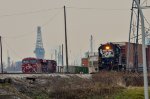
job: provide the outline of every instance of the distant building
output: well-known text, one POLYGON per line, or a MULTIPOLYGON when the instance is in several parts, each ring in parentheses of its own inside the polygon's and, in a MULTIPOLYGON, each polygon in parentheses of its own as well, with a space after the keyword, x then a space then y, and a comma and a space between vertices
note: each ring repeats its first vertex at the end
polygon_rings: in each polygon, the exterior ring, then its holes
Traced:
POLYGON ((10 73, 15 73, 23 71, 22 70, 21 65, 22 67, 22 62, 21 61, 18 61, 14 63, 13 61, 10 66, 7 66, 6 71, 10 73))
POLYGON ((11 61, 9 56, 8 54, 7 61, 7 66, 10 67, 11 63, 11 61))
POLYGON ((88 67, 89 62, 88 64, 88 58, 82 58, 81 62, 82 64, 82 66, 87 67, 88 67))
POLYGON ((99 72, 98 71, 98 52, 86 52, 85 55, 85 57, 81 59, 82 66, 89 67, 89 73, 99 72))
POLYGON ((15 61, 15 71, 22 71, 22 67, 20 66, 22 66, 22 62, 21 61, 17 61, 16 63, 15 61))

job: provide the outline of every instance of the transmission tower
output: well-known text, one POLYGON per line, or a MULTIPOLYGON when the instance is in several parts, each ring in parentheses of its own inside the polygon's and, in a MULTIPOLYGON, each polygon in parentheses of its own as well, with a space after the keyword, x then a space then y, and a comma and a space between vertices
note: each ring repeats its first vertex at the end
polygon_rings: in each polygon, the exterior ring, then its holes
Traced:
MULTIPOLYGON (((131 52, 130 47, 130 43, 134 44, 133 45, 133 69, 136 71, 138 71, 139 64, 137 63, 139 63, 138 60, 139 57, 138 52, 139 54, 138 50, 139 52, 138 48, 138 44, 142 43, 141 42, 142 37, 140 36, 142 36, 141 32, 141 28, 140 19, 139 11, 136 4, 134 0, 132 1, 131 16, 130 25, 129 36, 128 51, 127 60, 127 64, 128 68, 127 66, 128 70, 130 66, 131 68, 130 64, 129 59, 130 61, 130 54, 131 54, 130 50, 131 52)), ((146 9, 150 6, 146 5, 148 4, 148 0, 138 0, 140 5, 141 5, 142 9, 146 9)), ((149 30, 150 26, 150 25, 146 18, 144 17, 145 20, 143 20, 147 22, 144 22, 148 24, 148 29, 147 27, 146 29, 147 24, 146 26, 145 24, 145 33, 147 33, 146 37, 147 35, 148 37, 148 33, 150 29, 149 30)))
POLYGON ((44 59, 45 53, 45 51, 43 47, 42 36, 41 31, 41 27, 39 25, 37 28, 37 36, 36 43, 36 47, 34 51, 35 54, 37 58, 42 59, 44 59))

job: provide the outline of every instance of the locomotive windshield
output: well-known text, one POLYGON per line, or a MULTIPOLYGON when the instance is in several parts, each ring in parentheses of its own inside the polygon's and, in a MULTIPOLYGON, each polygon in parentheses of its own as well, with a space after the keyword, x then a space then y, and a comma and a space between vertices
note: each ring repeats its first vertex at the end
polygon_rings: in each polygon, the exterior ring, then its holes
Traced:
POLYGON ((28 64, 29 62, 29 60, 23 60, 22 63, 24 64, 28 64))
POLYGON ((34 60, 30 60, 30 63, 33 64, 37 63, 37 60, 33 59, 34 60))
POLYGON ((109 58, 114 57, 114 53, 113 50, 103 50, 101 49, 102 58, 109 58))
POLYGON ((102 56, 102 58, 109 58, 114 57, 114 52, 111 46, 109 45, 104 45, 100 50, 100 52, 102 56))
POLYGON ((29 63, 33 64, 37 63, 37 60, 33 59, 29 59, 27 60, 23 60, 22 63, 25 64, 29 64, 29 63))

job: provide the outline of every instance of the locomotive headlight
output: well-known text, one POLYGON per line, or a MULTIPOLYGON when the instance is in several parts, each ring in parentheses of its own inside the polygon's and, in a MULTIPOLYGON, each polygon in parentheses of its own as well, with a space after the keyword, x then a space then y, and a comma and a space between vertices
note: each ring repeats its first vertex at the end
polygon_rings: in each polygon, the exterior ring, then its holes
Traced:
POLYGON ((105 49, 108 50, 110 49, 110 46, 106 46, 105 49))

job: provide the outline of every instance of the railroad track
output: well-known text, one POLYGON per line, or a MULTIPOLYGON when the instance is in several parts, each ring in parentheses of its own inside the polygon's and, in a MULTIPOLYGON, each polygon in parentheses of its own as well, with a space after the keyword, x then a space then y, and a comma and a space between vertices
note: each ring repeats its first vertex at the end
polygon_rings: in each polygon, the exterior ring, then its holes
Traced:
POLYGON ((46 74, 40 73, 33 73, 35 74, 31 73, 33 74, 29 73, 31 74, 27 73, 29 74, 25 73, 27 74, 19 73, 0 73, 0 78, 21 78, 32 77, 36 78, 41 77, 53 77, 57 76, 64 77, 68 77, 75 76, 75 75, 80 77, 83 78, 87 78, 91 77, 91 74, 64 74, 54 73, 48 74, 44 73, 46 74))

